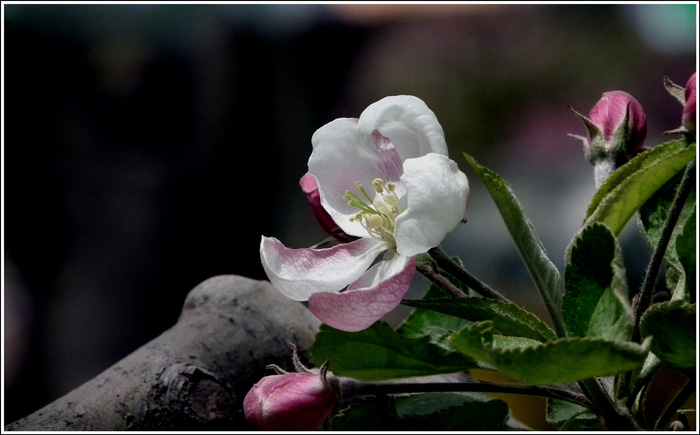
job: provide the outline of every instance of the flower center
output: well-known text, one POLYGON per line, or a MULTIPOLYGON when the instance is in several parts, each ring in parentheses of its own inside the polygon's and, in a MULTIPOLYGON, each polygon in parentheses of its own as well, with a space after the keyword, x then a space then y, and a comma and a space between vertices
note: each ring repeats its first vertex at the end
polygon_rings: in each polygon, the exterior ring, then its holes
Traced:
POLYGON ((381 178, 375 178, 372 183, 376 194, 374 200, 369 196, 361 183, 355 181, 355 186, 359 189, 364 199, 349 190, 345 192, 344 199, 347 200, 349 205, 360 210, 358 214, 349 220, 352 222, 359 222, 368 232, 373 237, 378 239, 387 241, 395 245, 393 234, 395 226, 395 219, 402 211, 400 206, 399 199, 395 192, 395 185, 392 183, 385 183, 381 178))

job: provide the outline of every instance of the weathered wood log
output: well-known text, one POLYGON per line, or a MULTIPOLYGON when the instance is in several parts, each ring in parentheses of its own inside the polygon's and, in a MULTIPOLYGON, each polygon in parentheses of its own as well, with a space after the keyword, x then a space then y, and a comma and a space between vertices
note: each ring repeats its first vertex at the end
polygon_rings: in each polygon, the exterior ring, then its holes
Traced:
POLYGON ((296 344, 300 350, 309 349, 320 323, 303 305, 285 298, 266 281, 257 281, 237 276, 227 275, 210 278, 191 290, 185 301, 181 315, 174 326, 91 380, 36 412, 6 426, 4 430, 98 430, 103 431, 126 430, 239 430, 250 429, 242 412, 242 401, 250 387, 264 375, 273 374, 264 367, 273 363, 291 370, 291 352, 286 341, 296 344))

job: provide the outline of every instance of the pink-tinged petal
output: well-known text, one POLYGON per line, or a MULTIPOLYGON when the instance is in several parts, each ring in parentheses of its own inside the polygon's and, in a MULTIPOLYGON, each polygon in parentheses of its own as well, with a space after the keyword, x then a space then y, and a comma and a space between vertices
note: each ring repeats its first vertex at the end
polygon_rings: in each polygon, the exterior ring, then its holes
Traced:
POLYGON ((285 247, 279 240, 262 236, 260 252, 263 267, 270 281, 275 288, 289 298, 298 301, 306 301, 313 293, 324 292, 338 292, 359 278, 373 262, 378 255, 387 249, 386 242, 368 238, 338 245, 325 249, 293 249, 285 247))
POLYGON ((349 206, 344 197, 348 190, 362 197, 361 193, 355 185, 355 181, 361 183, 371 198, 375 195, 372 182, 376 177, 388 181, 398 181, 401 174, 400 159, 393 146, 387 140, 377 133, 362 133, 357 127, 357 119, 341 118, 330 122, 316 131, 312 138, 313 151, 308 163, 309 171, 315 178, 318 186, 322 206, 345 233, 359 237, 369 237, 368 233, 359 222, 349 221, 360 211, 356 208, 349 206))
POLYGON ((447 157, 439 154, 429 154, 422 157, 405 161, 402 181, 406 189, 406 210, 396 217, 394 235, 398 253, 407 256, 412 256, 426 252, 431 248, 439 245, 446 235, 455 228, 465 216, 469 187, 466 175, 460 171, 456 163, 447 157))
POLYGON ((339 293, 316 293, 309 298, 309 308, 314 315, 324 323, 334 328, 348 332, 356 332, 367 328, 397 307, 408 290, 415 272, 415 259, 396 254, 391 260, 380 261, 356 282, 350 285, 346 291, 339 293))
POLYGON ((300 186, 306 197, 311 207, 312 212, 317 221, 324 231, 339 240, 346 242, 351 240, 333 220, 332 218, 321 205, 320 195, 316 180, 310 173, 306 173, 299 181, 300 186))
POLYGON ((695 93, 696 91, 696 73, 694 73, 691 76, 688 80, 686 84, 684 92, 686 101, 689 100, 691 93, 695 93))
POLYGON ((335 395, 331 388, 325 384, 319 374, 301 373, 288 373, 290 374, 266 376, 253 386, 244 399, 243 408, 246 418, 251 425, 259 429, 268 431, 279 430, 311 431, 319 427, 330 414, 336 401, 335 395))
POLYGON ((434 112, 420 99, 414 96, 404 95, 386 97, 368 106, 361 114, 359 120, 359 128, 366 135, 377 129, 383 135, 389 138, 397 149, 402 160, 418 157, 432 152, 447 155, 448 151, 443 130, 434 112))
POLYGON ((382 135, 378 130, 374 130, 371 134, 371 141, 372 145, 377 152, 378 164, 382 175, 377 178, 381 178, 386 182, 399 183, 401 175, 403 175, 403 164, 401 158, 392 142, 387 137, 382 135))

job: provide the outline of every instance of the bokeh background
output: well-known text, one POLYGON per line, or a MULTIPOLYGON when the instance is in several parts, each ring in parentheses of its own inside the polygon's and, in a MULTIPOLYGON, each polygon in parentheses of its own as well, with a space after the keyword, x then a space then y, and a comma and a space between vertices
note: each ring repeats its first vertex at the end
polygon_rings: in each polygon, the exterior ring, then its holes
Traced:
MULTIPOLYGON (((582 124, 568 111, 567 104, 586 114, 605 90, 625 90, 641 101, 649 121, 648 146, 667 141, 662 132, 680 126, 681 106, 662 89, 663 75, 682 85, 697 68, 697 14, 695 5, 518 5, 242 4, 40 5, 4 4, 4 238, 3 242, 4 406, 5 424, 18 419, 79 386, 175 323, 187 291, 211 276, 230 273, 265 280, 258 253, 260 235, 271 235, 294 247, 306 247, 324 239, 298 187, 311 150, 310 139, 315 130, 336 117, 357 117, 367 105, 387 95, 412 94, 422 98, 436 113, 445 130, 451 153, 472 182, 468 222, 450 234, 442 248, 460 257, 470 271, 527 308, 542 313, 541 302, 491 199, 460 157, 464 150, 508 179, 556 264, 561 268, 566 247, 579 226, 594 190, 591 170, 578 143, 566 133, 586 134, 582 124)), ((650 253, 631 223, 622 236, 632 289, 637 288, 650 253)), ((518 415, 534 428, 545 428, 538 410, 518 415)), ((428 282, 419 278, 411 295, 420 296, 428 282)), ((389 321, 398 321, 407 310, 399 310, 389 321)))

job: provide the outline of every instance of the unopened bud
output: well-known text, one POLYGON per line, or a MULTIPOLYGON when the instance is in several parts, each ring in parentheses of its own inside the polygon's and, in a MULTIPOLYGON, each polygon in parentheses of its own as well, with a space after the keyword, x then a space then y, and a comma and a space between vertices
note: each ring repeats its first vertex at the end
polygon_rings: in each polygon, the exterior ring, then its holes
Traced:
POLYGON ((694 73, 687 82, 685 89, 685 103, 682 115, 682 126, 685 127, 688 132, 694 135, 696 130, 696 105, 697 101, 696 92, 696 73, 694 73))
POLYGON ((694 140, 696 128, 696 106, 697 102, 696 91, 696 73, 693 73, 684 87, 674 83, 668 78, 664 76, 664 85, 669 94, 675 98, 683 107, 681 119, 681 126, 663 133, 667 135, 676 134, 684 134, 689 141, 694 140))
POLYGON ((596 189, 611 175, 613 171, 626 163, 641 151, 647 134, 647 126, 645 113, 640 103, 628 93, 621 91, 611 91, 603 94, 601 98, 590 111, 588 117, 577 112, 571 108, 572 112, 583 122, 587 130, 587 137, 571 135, 583 142, 585 156, 594 167, 596 189))
POLYGON ((244 399, 243 406, 245 417, 252 426, 261 430, 270 431, 290 430, 299 431, 311 431, 317 429, 331 413, 336 401, 336 394, 326 380, 323 373, 288 373, 276 375, 266 376, 253 386, 244 399))

